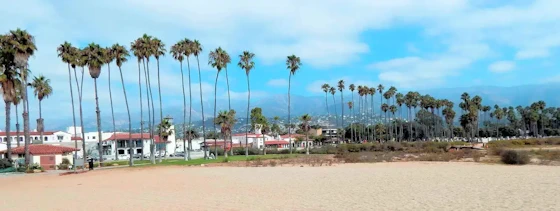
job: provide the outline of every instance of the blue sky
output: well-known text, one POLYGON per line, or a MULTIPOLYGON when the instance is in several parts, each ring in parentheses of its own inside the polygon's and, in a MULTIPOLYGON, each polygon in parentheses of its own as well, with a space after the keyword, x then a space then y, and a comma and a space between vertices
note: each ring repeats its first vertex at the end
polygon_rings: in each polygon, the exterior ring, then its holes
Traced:
MULTIPOLYGON (((509 86, 560 81, 558 58, 560 42, 560 1, 553 0, 515 1, 455 0, 359 0, 343 2, 334 0, 284 1, 217 0, 199 1, 174 0, 162 1, 141 1, 129 0, 115 1, 25 0, 13 1, 1 0, 4 6, 0 8, 0 31, 5 32, 19 27, 27 30, 36 37, 38 51, 29 63, 34 75, 43 74, 51 79, 55 94, 44 101, 44 116, 49 117, 70 115, 67 68, 56 55, 56 47, 65 41, 81 47, 93 41, 105 46, 117 43, 127 45, 145 33, 160 38, 168 47, 183 38, 198 39, 205 46, 201 59, 204 100, 212 100, 215 71, 207 65, 207 52, 220 46, 229 52, 234 63, 230 64, 229 73, 233 100, 246 100, 246 76, 236 65, 240 53, 246 49, 256 54, 256 67, 251 74, 252 95, 255 99, 268 94, 286 94, 288 73, 285 66, 285 57, 292 54, 301 57, 303 65, 292 81, 293 95, 320 95, 320 85, 344 79, 346 84, 395 86, 401 89, 422 89, 484 85, 509 86)), ((162 89, 165 106, 182 105, 178 62, 167 56, 161 60, 162 89)), ((123 68, 126 86, 131 102, 137 102, 137 65, 132 58, 123 68)), ((102 111, 109 111, 107 72, 104 67, 100 80, 100 102, 102 111)), ((120 80, 115 71, 112 80, 117 113, 124 111, 120 80)), ((93 115, 93 82, 86 74, 85 113, 93 115)), ((222 72, 218 86, 220 102, 224 103, 225 78, 222 72)), ((193 92, 198 94, 198 80, 193 72, 193 92)), ((31 101, 31 113, 36 115, 36 101, 31 101)))

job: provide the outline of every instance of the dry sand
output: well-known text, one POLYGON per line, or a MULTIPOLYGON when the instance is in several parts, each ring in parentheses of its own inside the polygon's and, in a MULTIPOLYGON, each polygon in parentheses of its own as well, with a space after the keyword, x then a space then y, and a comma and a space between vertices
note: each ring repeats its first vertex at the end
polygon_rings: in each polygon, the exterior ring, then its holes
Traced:
POLYGON ((406 163, 350 164, 326 167, 168 167, 103 170, 82 174, 65 176, 49 175, 0 178, 0 210, 220 210, 560 210, 560 167, 542 166, 512 166, 469 163, 426 163, 410 162, 406 163))

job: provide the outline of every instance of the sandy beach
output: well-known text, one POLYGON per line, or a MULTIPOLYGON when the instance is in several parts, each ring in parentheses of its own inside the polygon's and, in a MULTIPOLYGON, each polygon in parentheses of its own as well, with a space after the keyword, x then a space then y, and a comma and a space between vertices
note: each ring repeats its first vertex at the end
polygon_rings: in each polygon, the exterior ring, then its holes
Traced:
POLYGON ((409 162, 405 163, 349 164, 325 167, 177 167, 131 168, 95 171, 83 174, 63 176, 53 175, 40 175, 0 178, 0 183, 3 194, 0 204, 0 210, 560 210, 560 201, 556 199, 560 192, 560 168, 549 166, 513 166, 467 163, 432 163, 409 162))

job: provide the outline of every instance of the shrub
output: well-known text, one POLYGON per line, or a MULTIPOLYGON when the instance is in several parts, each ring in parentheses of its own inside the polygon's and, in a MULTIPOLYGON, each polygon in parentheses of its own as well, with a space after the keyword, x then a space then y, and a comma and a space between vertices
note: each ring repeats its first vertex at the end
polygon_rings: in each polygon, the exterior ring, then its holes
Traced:
POLYGON ((403 149, 402 145, 400 143, 392 141, 392 142, 385 143, 384 148, 390 151, 402 151, 403 149))
POLYGON ((271 167, 275 167, 277 164, 277 162, 273 160, 271 161, 269 162, 271 163, 269 163, 271 167))
POLYGON ((5 158, 4 159, 0 159, 0 169, 8 168, 12 167, 12 165, 11 161, 5 158))
POLYGON ((530 162, 530 159, 527 152, 522 151, 510 150, 506 150, 501 153, 501 161, 506 164, 517 165, 522 165, 526 164, 530 162))
POLYGON ((63 158, 61 164, 65 164, 70 165, 71 164, 68 158, 63 158))

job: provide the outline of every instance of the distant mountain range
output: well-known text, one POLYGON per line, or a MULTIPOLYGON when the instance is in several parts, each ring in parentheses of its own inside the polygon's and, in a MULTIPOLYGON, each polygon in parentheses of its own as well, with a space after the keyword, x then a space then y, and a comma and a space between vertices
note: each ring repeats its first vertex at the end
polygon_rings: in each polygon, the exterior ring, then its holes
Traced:
MULTIPOLYGON (((485 86, 477 86, 462 88, 443 88, 424 90, 418 91, 422 94, 429 94, 438 99, 448 99, 452 101, 457 105, 460 101, 460 95, 465 92, 469 93, 471 97, 478 95, 482 97, 483 101, 483 105, 515 106, 519 105, 526 106, 533 102, 540 100, 544 100, 548 106, 560 106, 560 97, 556 97, 560 92, 560 84, 554 83, 544 84, 524 85, 509 87, 485 86)), ((309 96, 291 95, 291 117, 294 119, 303 114, 309 114, 313 116, 327 115, 327 110, 325 106, 325 96, 309 96)), ((269 95, 258 99, 252 102, 251 107, 262 107, 264 115, 270 118, 278 115, 282 120, 287 121, 288 109, 288 102, 287 95, 269 95)), ((246 111, 246 101, 232 101, 232 109, 237 110, 238 125, 242 125, 245 121, 246 111)), ((164 113, 168 114, 173 117, 176 124, 183 121, 182 106, 165 108, 164 113)), ((48 129, 63 130, 72 124, 71 118, 64 120, 46 120, 50 123, 48 129)), ((195 125, 201 125, 201 111, 199 103, 193 103, 192 120, 195 125)), ((213 117, 213 101, 208 101, 205 105, 205 114, 207 127, 211 127, 213 123, 209 120, 213 117)), ((127 117, 126 113, 116 113, 115 116, 117 128, 122 129, 127 129, 127 117)), ((340 95, 335 95, 336 104, 333 103, 332 97, 329 93, 328 100, 330 113, 334 115, 334 108, 336 107, 338 116, 340 114, 340 95)), ((84 122, 86 131, 94 131, 96 127, 95 115, 84 117, 84 122)), ((111 118, 106 113, 102 113, 102 125, 105 130, 109 130, 112 126, 111 118)), ((132 114, 133 128, 139 128, 139 112, 132 114)), ((374 97, 374 102, 376 106, 376 113, 379 114, 379 92, 374 97)), ((352 96, 349 91, 345 91, 344 102, 350 101, 352 96)), ((223 110, 227 109, 227 104, 218 105, 218 110, 223 110)), ((344 105, 346 115, 350 114, 346 102, 344 105)), ((409 90, 398 90, 405 94, 409 90)), ((357 92, 354 99, 357 105, 357 92)), ((156 122, 160 118, 156 115, 156 122)), ((145 117, 144 122, 148 117, 145 113, 145 117)))

